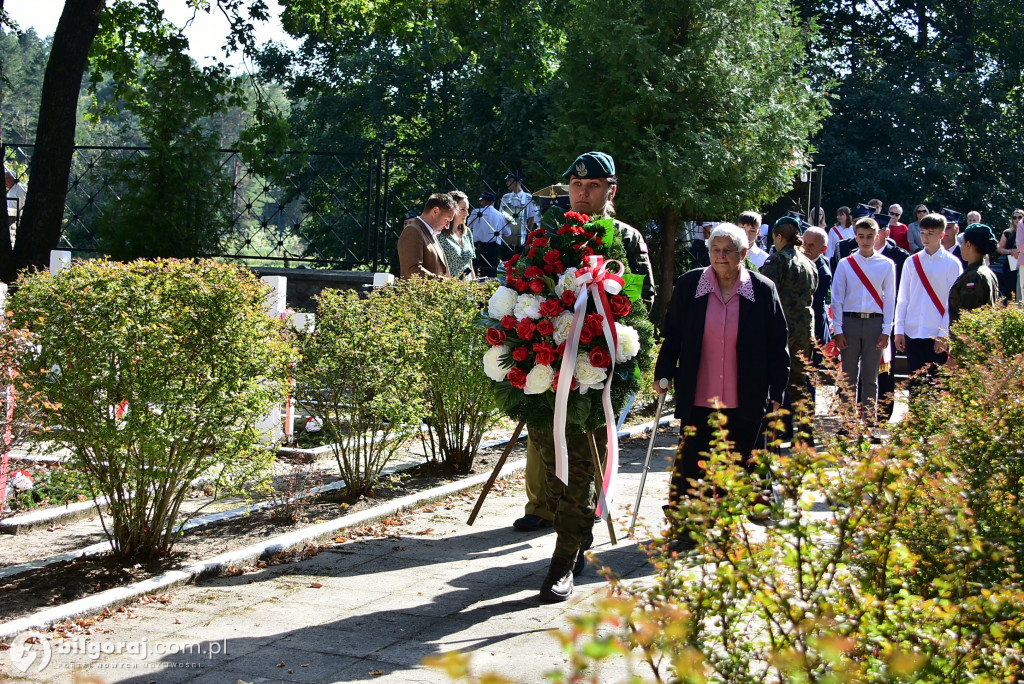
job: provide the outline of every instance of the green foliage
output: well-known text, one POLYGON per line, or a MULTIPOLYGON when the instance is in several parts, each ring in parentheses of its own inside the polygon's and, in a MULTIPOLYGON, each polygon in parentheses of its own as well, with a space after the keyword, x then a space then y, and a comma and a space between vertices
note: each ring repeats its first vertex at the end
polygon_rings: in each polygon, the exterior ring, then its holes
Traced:
POLYGON ((415 320, 416 335, 424 341, 426 349, 419 363, 426 385, 432 448, 436 446, 441 461, 454 472, 468 472, 471 468, 484 433, 494 425, 499 418, 490 388, 491 382, 485 374, 481 360, 489 346, 475 323, 481 307, 494 289, 494 284, 484 285, 453 279, 443 281, 416 278, 400 281, 374 295, 391 301, 389 306, 409 312, 415 320))
POLYGON ((37 437, 70 449, 74 464, 88 479, 94 492, 108 496, 111 510, 102 519, 116 555, 125 559, 144 560, 169 553, 176 540, 181 504, 193 479, 210 476, 218 488, 240 485, 266 469, 272 456, 257 444, 261 438, 256 425, 275 403, 283 400, 292 352, 279 323, 265 313, 266 288, 247 271, 211 262, 169 261, 118 263, 91 261, 79 263, 55 276, 43 271, 23 277, 11 303, 13 324, 30 331, 40 351, 20 356, 21 377, 48 413, 48 430, 37 437))
POLYGON ((114 158, 102 167, 104 175, 111 180, 112 191, 103 206, 98 234, 101 249, 115 259, 127 261, 136 258, 205 256, 218 253, 221 237, 232 225, 233 194, 231 180, 221 170, 220 133, 210 128, 206 117, 224 111, 235 95, 225 67, 199 68, 186 54, 152 62, 144 68, 140 86, 146 97, 126 102, 126 109, 134 116, 150 149, 133 156, 114 158))
POLYGON ((960 363, 974 366, 987 365, 992 358, 1011 358, 1024 352, 1024 311, 1017 306, 1007 307, 995 306, 966 311, 951 329, 951 349, 953 357, 960 363))
POLYGON ((29 473, 34 482, 31 489, 20 493, 5 502, 12 512, 16 513, 47 505, 60 505, 85 501, 95 496, 86 475, 74 468, 64 465, 57 465, 52 467, 39 466, 18 468, 29 473))
POLYGON ((922 201, 935 211, 944 206, 980 210, 990 225, 1009 224, 1008 212, 1019 205, 1019 189, 1024 179, 1020 163, 1019 133, 1024 125, 1024 111, 1019 104, 1024 87, 1024 61, 1019 42, 1019 6, 1000 0, 880 0, 868 4, 845 0, 797 0, 802 12, 822 26, 815 42, 815 91, 835 102, 835 115, 828 119, 813 142, 818 149, 817 159, 826 165, 823 201, 834 206, 877 197, 909 208, 922 201), (992 145, 993 140, 1011 141, 1004 145, 992 145))
MULTIPOLYGON (((1020 455, 1024 450, 1024 406, 1019 389, 1024 378, 1022 356, 1006 357, 996 351, 985 365, 955 368, 946 379, 948 392, 922 393, 888 444, 876 447, 861 439, 835 438, 824 452, 801 446, 784 455, 755 452, 759 474, 771 469, 774 483, 785 492, 785 503, 756 503, 763 486, 760 474, 749 475, 724 441, 728 424, 717 418, 718 436, 708 457, 707 488, 700 497, 682 501, 677 523, 685 525, 697 547, 692 552, 673 551, 659 538, 647 546, 655 572, 651 582, 622 581, 612 576, 612 592, 593 609, 577 616, 558 634, 569 661, 566 672, 551 675, 558 681, 599 682, 604 661, 626 662, 629 681, 730 682, 890 682, 1015 681, 1024 666, 1024 592, 1022 564, 1024 517, 1019 490, 1024 481, 1020 455), (747 515, 771 511, 776 521, 765 528, 750 524, 747 515)), ((457 675, 474 681, 464 659, 457 675)), ((771 429, 779 430, 782 420, 772 420, 771 429)))
POLYGON ((361 298, 357 292, 326 289, 319 295, 315 330, 311 333, 300 333, 298 340, 300 359, 295 368, 295 400, 309 415, 316 416, 333 439, 333 451, 342 476, 350 493, 369 493, 380 473, 401 445, 418 430, 424 411, 424 379, 419 366, 425 349, 425 341, 417 335, 413 315, 392 304, 394 299, 373 295, 361 298))
POLYGON ((0 31, 0 104, 0 120, 2 124, 2 137, 5 142, 30 143, 34 140, 39 108, 42 81, 51 38, 41 39, 34 29, 30 28, 20 35, 10 31, 0 31))
POLYGON ((734 0, 661 2, 643 0, 583 2, 572 2, 566 16, 566 48, 552 88, 555 110, 547 141, 548 158, 563 165, 585 149, 603 149, 615 157, 618 174, 629 182, 616 203, 621 215, 637 226, 653 215, 663 222, 668 208, 682 218, 729 215, 773 200, 787 190, 793 176, 792 159, 803 149, 825 111, 823 99, 813 97, 801 67, 809 28, 796 20, 788 3, 734 0))

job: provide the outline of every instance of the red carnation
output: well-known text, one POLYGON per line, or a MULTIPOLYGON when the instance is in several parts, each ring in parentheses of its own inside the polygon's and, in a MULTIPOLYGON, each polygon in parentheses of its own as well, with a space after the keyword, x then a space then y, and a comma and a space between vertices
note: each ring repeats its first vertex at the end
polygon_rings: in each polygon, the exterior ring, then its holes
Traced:
POLYGON ((556 274, 560 274, 565 270, 565 266, 560 262, 559 262, 554 265, 554 270, 556 274))
POLYGON ((537 333, 543 336, 549 336, 553 335, 554 328, 552 321, 545 319, 541 319, 537 324, 537 333))
POLYGON ((519 362, 525 361, 529 357, 529 352, 526 347, 520 347, 515 348, 512 353, 513 359, 519 362))
POLYGON ((528 252, 526 257, 531 258, 535 257, 537 250, 532 248, 528 252))
POLYGON ((543 259, 545 263, 553 265, 559 261, 561 257, 560 251, 556 249, 552 249, 544 254, 543 259))
POLYGON ((510 315, 504 315, 501 320, 500 323, 503 328, 510 330, 516 328, 517 324, 517 320, 514 316, 510 315))
POLYGON ((538 266, 531 266, 526 269, 524 276, 525 278, 530 279, 537 277, 543 274, 542 268, 538 266))
POLYGON ((555 347, 547 343, 536 343, 533 347, 536 357, 535 359, 537 364, 549 366, 557 359, 557 353, 555 347))
POLYGON ((603 347, 596 347, 590 351, 589 358, 591 365, 597 368, 608 368, 611 363, 611 358, 608 351, 603 347))
POLYGON ((594 251, 589 245, 584 245, 580 252, 581 256, 585 259, 589 258, 589 257, 594 255, 594 251))
POLYGON ((628 316, 631 311, 631 303, 628 297, 624 295, 618 294, 616 295, 612 295, 609 299, 609 307, 613 316, 617 318, 628 316))
POLYGON ((530 291, 535 294, 539 294, 543 292, 545 288, 545 284, 543 280, 537 278, 530 281, 529 286, 530 291))
POLYGON ((546 234, 546 230, 543 228, 538 228, 528 233, 528 239, 538 238, 546 234))
POLYGON ((547 237, 539 237, 534 239, 532 245, 537 248, 544 247, 548 246, 549 240, 547 237))
POLYGON ((520 258, 520 254, 515 254, 511 257, 510 257, 506 263, 507 267, 509 267, 518 262, 520 258))
MULTIPOLYGON (((505 342, 507 335, 505 331, 498 328, 489 328, 486 335, 486 339, 489 344, 493 346, 497 346, 501 345, 505 342)), ((512 318, 510 315, 506 318, 512 318)))
POLYGON ((559 235, 563 235, 569 232, 570 232, 568 226, 564 226, 560 228, 555 232, 559 235))
POLYGON ((514 366, 514 367, 510 369, 507 375, 507 378, 512 386, 518 389, 524 389, 526 384, 527 374, 523 369, 514 366))
POLYGON ((562 295, 561 300, 564 305, 568 307, 572 307, 575 303, 576 299, 576 293, 570 290, 564 290, 562 295))
POLYGON ((524 280, 520 279, 515 281, 514 286, 515 289, 520 292, 525 292, 528 288, 528 283, 524 280))
POLYGON ((554 273, 554 267, 550 264, 545 264, 543 268, 545 274, 550 275, 554 273))
POLYGON ((531 340, 536 330, 536 325, 530 318, 524 318, 518 322, 516 329, 518 336, 522 339, 527 341, 531 340))
POLYGON ((563 308, 561 302, 556 299, 547 299, 541 303, 539 309, 541 315, 547 317, 556 317, 562 312, 563 308))
POLYGON ((590 222, 590 218, 588 215, 573 211, 569 211, 564 214, 565 219, 574 220, 581 224, 585 224, 590 222))

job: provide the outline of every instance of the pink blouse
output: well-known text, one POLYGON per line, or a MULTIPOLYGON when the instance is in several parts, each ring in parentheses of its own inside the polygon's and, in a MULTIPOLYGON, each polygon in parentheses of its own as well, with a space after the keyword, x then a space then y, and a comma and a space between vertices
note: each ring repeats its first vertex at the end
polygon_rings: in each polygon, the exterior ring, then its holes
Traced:
POLYGON ((709 295, 705 318, 700 361, 697 377, 694 405, 711 408, 738 408, 737 338, 740 310, 739 295, 753 302, 754 294, 749 272, 741 266, 740 275, 728 301, 724 300, 716 275, 711 267, 707 267, 702 275, 694 297, 709 295))

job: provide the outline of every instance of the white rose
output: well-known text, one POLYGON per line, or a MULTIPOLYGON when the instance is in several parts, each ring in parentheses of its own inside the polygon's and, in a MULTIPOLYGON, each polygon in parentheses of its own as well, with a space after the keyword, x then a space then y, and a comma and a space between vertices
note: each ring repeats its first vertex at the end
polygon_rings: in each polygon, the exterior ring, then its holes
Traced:
POLYGON ((491 318, 499 320, 504 316, 512 313, 516 304, 518 296, 515 290, 501 286, 492 294, 488 302, 488 313, 491 318))
POLYGON ((577 292, 579 285, 575 276, 575 269, 570 269, 563 272, 560 276, 555 288, 555 291, 559 298, 560 298, 566 290, 577 292))
POLYGON ((615 325, 617 340, 616 355, 616 363, 622 363, 635 357, 638 353, 640 349, 639 335, 636 329, 616 322, 615 325))
POLYGON ((508 368, 502 368, 499 360, 501 356, 510 353, 510 348, 506 345, 500 345, 496 346, 492 346, 485 354, 483 359, 485 372, 489 378, 497 382, 504 380, 510 367, 508 368))
POLYGON ((540 365, 538 364, 533 367, 527 375, 524 393, 528 395, 533 394, 541 394, 551 389, 554 378, 554 371, 550 366, 540 365))
POLYGON ((594 367, 589 361, 587 354, 581 352, 577 358, 577 362, 574 375, 581 385, 579 389, 581 394, 585 393, 590 389, 599 390, 603 389, 604 382, 607 377, 607 370, 594 367))
POLYGON ((564 343, 568 338, 574 315, 568 312, 563 312, 553 320, 554 327, 553 338, 556 345, 564 343))
POLYGON ((527 317, 535 320, 541 318, 540 309, 542 298, 538 296, 529 294, 524 294, 519 296, 515 304, 513 314, 517 320, 521 320, 527 317))

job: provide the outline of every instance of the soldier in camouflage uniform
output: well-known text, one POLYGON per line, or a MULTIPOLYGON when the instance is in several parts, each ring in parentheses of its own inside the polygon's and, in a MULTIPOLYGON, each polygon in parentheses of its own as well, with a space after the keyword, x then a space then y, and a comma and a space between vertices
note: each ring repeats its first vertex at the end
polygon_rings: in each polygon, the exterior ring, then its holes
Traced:
POLYGON ((995 252, 998 242, 991 227, 984 224, 972 224, 965 230, 961 247, 961 255, 968 264, 966 269, 953 284, 949 294, 949 302, 950 324, 955 323, 962 311, 995 304, 999 296, 998 281, 994 273, 984 262, 984 257, 995 252))
MULTIPOLYGON (((548 508, 553 515, 553 524, 557 537, 550 567, 541 587, 540 598, 544 601, 564 601, 572 594, 574 577, 579 575, 585 567, 584 553, 592 545, 595 508, 595 484, 593 460, 586 435, 567 435, 569 461, 568 486, 555 477, 554 443, 552 433, 531 426, 530 446, 543 467, 531 469, 528 458, 527 472, 528 490, 546 499, 548 508)), ((617 188, 614 160, 603 152, 589 152, 579 156, 563 175, 569 182, 571 207, 575 211, 597 218, 612 215, 612 204, 617 188)), ((649 309, 653 303, 655 292, 652 267, 648 255, 647 245, 639 231, 623 222, 614 221, 623 242, 630 271, 645 276, 641 297, 649 309)), ((604 451, 605 437, 603 429, 595 432, 599 454, 604 451)), ((521 519, 516 521, 516 529, 522 529, 521 519)))
MULTIPOLYGON (((775 283, 786 319, 788 328, 788 345, 791 358, 791 370, 785 407, 792 411, 798 402, 810 400, 807 370, 807 362, 811 359, 814 347, 813 312, 813 298, 818 282, 817 267, 797 248, 803 245, 798 219, 786 216, 778 220, 773 228, 774 251, 759 271, 775 283)), ((786 418, 787 434, 792 435, 793 416, 786 418)), ((813 404, 806 408, 813 416, 813 404)))

